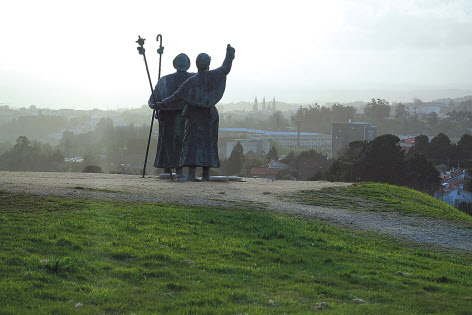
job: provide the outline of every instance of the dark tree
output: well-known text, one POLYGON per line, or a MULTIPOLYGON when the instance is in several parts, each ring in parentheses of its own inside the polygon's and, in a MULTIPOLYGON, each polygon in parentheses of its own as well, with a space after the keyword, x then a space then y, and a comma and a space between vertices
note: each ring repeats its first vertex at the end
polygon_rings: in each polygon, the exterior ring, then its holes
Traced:
POLYGON ((429 156, 433 163, 437 165, 442 164, 450 165, 450 158, 454 148, 451 144, 451 141, 448 136, 443 133, 439 133, 438 135, 431 140, 431 148, 430 146, 431 151, 429 156))
POLYGON ((367 142, 359 141, 355 141, 350 143, 348 148, 343 155, 336 159, 325 174, 326 179, 330 181, 348 181, 350 182, 363 180, 363 176, 361 166, 361 164, 365 156, 367 148, 367 142))
POLYGON ((98 134, 104 134, 112 132, 112 130, 114 126, 113 120, 112 119, 108 117, 103 117, 105 118, 101 118, 99 122, 97 124, 95 130, 98 134))
POLYGON ((401 103, 399 103, 396 108, 395 111, 394 116, 395 114, 395 119, 400 120, 404 120, 409 119, 410 116, 409 111, 407 107, 401 103))
POLYGON ((22 152, 29 151, 32 149, 30 145, 31 143, 27 137, 25 136, 21 136, 17 138, 15 146, 13 148, 14 151, 18 152, 22 152))
POLYGON ((466 160, 468 160, 472 159, 472 136, 468 134, 464 134, 457 143, 457 146, 461 156, 461 159, 466 160))
POLYGON ((364 113, 366 117, 366 119, 370 122, 377 123, 381 122, 389 117, 391 108, 388 102, 382 99, 372 99, 370 102, 365 105, 364 109, 364 113))
POLYGON ((423 101, 421 99, 415 98, 414 97, 413 101, 415 105, 416 108, 422 108, 423 104, 423 101))
POLYGON ((297 156, 296 163, 296 170, 299 176, 293 176, 298 179, 303 180, 307 180, 311 178, 316 174, 326 169, 330 164, 326 156, 314 150, 308 150, 302 152, 297 156))
POLYGON ((300 149, 300 137, 301 127, 307 115, 307 109, 300 106, 295 115, 293 116, 292 117, 292 122, 294 122, 296 124, 297 128, 297 148, 300 149))
POLYGON ((340 104, 334 104, 331 108, 333 120, 333 122, 347 122, 350 120, 354 119, 356 113, 356 109, 354 107, 350 106, 344 106, 340 104))
POLYGON ((427 193, 432 194, 437 191, 440 187, 440 174, 438 170, 427 160, 423 154, 416 153, 407 160, 408 177, 407 186, 414 189, 427 193))
POLYGON ((402 148, 399 145, 400 140, 396 135, 387 134, 376 138, 368 144, 365 156, 360 165, 363 177, 368 181, 385 182, 402 185, 405 181, 405 160, 402 148))
POLYGON ((267 163, 268 163, 272 160, 277 161, 279 156, 278 157, 278 153, 275 147, 276 146, 272 146, 271 148, 265 157, 266 164, 267 163))
POLYGON ((85 173, 103 173, 103 172, 100 166, 93 165, 89 165, 84 168, 82 172, 85 173))
POLYGON ((290 151, 288 155, 280 162, 282 162, 290 166, 290 165, 294 165, 296 162, 296 157, 294 152, 292 151, 290 151))
POLYGON ((282 112, 280 111, 276 111, 273 113, 273 117, 276 122, 276 127, 278 131, 280 128, 280 124, 283 118, 282 112))
POLYGON ((253 151, 252 150, 248 152, 247 152, 244 159, 244 168, 243 166, 244 172, 244 176, 249 176, 253 167, 264 167, 265 165, 264 158, 261 154, 257 154, 253 151))
POLYGON ((415 137, 415 142, 413 147, 409 150, 408 155, 408 156, 412 156, 416 153, 422 154, 426 157, 428 157, 431 150, 431 145, 429 141, 429 138, 425 135, 420 135, 415 137))
POLYGON ((96 125, 95 131, 97 139, 97 140, 100 144, 101 142, 100 151, 103 154, 108 154, 112 149, 113 145, 112 141, 114 134, 114 124, 112 119, 107 117, 99 119, 101 120, 96 125))
POLYGON ((292 177, 302 180, 316 180, 321 178, 318 176, 314 177, 316 174, 324 171, 330 166, 331 162, 326 156, 314 150, 308 150, 306 151, 302 151, 296 156, 292 150, 281 162, 288 165, 288 169, 285 169, 281 172, 279 177, 288 174, 292 177))
POLYGON ((16 141, 15 146, 10 150, 3 153, 0 157, 0 170, 19 171, 61 171, 64 162, 64 158, 62 154, 59 150, 54 150, 49 144, 42 144, 37 141, 30 142, 26 136, 20 136, 16 141))
POLYGON ((431 129, 432 128, 436 128, 439 122, 438 114, 435 112, 430 112, 427 117, 428 123, 431 129))
POLYGON ((233 149, 230 156, 227 161, 227 171, 229 175, 233 175, 240 174, 245 158, 242 145, 241 146, 239 140, 233 149))
POLYGON ((92 165, 98 166, 102 163, 101 162, 100 158, 95 152, 91 151, 86 154, 85 153, 84 159, 82 163, 84 167, 89 166, 94 166, 92 165))
MULTIPOLYGON (((369 143, 359 141, 350 143, 349 149, 332 164, 328 171, 324 173, 321 177, 331 181, 365 181, 384 182, 396 185, 402 185, 431 194, 437 191, 440 186, 440 178, 439 173, 432 163, 427 160, 424 154, 414 153, 406 160, 402 149, 399 145, 399 137, 390 134, 377 137, 369 143)), ((427 137, 423 136, 419 136, 420 148, 422 143, 427 143, 427 137)))
POLYGON ((292 118, 292 122, 303 131, 308 132, 330 133, 332 122, 346 122, 355 118, 356 110, 353 106, 346 106, 338 104, 335 104, 331 107, 317 105, 319 104, 309 105, 309 108, 299 108, 295 116, 292 118))
POLYGON ((66 155, 66 156, 70 156, 72 151, 74 135, 74 133, 70 131, 67 130, 63 132, 63 137, 61 138, 59 146, 63 151, 66 155))

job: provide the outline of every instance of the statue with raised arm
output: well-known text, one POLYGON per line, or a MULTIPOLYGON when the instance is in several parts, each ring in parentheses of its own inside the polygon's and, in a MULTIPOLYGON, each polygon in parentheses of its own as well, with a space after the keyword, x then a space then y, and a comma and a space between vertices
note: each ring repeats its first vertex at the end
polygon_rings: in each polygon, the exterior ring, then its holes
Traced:
POLYGON ((209 181, 210 168, 220 168, 220 163, 218 153, 218 136, 219 116, 215 105, 220 101, 224 93, 226 84, 226 77, 230 72, 235 54, 235 49, 228 44, 225 58, 221 67, 213 70, 209 70, 211 60, 210 56, 204 53, 199 54, 196 60, 198 73, 184 82, 175 93, 157 104, 158 107, 165 108, 178 101, 182 101, 187 104, 182 114, 186 117, 184 135, 180 160, 180 167, 184 166, 189 168, 188 174, 185 180, 196 181, 195 175, 196 167, 203 167, 203 172, 202 181, 209 181))
MULTIPOLYGON (((187 103, 181 100, 176 100, 168 104, 165 108, 161 107, 155 106, 152 94, 148 102, 149 107, 159 110, 159 126, 164 132, 159 134, 156 157, 154 164, 154 168, 164 168, 165 172, 170 173, 175 168, 178 177, 184 177, 180 163, 180 155, 182 147, 185 123, 185 117, 182 116, 182 111, 187 103), (164 140, 168 149, 169 159, 168 161, 164 147, 164 140), (166 135, 164 139, 161 135, 166 135)), ((156 97, 156 101, 160 102, 164 99, 172 95, 187 79, 196 74, 187 72, 190 66, 190 60, 186 54, 181 53, 174 58, 173 63, 176 72, 162 77, 158 82, 154 90, 156 97)))

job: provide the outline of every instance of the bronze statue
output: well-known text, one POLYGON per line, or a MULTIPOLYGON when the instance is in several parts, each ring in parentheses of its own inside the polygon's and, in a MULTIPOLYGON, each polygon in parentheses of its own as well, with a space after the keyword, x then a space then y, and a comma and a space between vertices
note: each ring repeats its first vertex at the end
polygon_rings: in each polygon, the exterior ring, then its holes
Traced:
MULTIPOLYGON (((157 151, 154 166, 156 168, 164 168, 166 173, 171 173, 175 167, 178 178, 184 177, 180 163, 180 157, 184 133, 185 119, 182 115, 182 111, 186 105, 184 101, 180 100, 175 100, 174 102, 170 102, 168 106, 159 108, 159 128, 163 130, 163 133, 159 133, 157 151), (164 140, 168 150, 169 160, 164 149, 164 140), (165 139, 161 136, 165 134, 165 139)), ((187 79, 196 74, 187 72, 190 66, 190 60, 186 54, 181 53, 174 58, 173 65, 177 72, 162 77, 158 82, 154 90, 156 97, 156 101, 160 102, 164 99, 172 95, 187 79)), ((148 102, 149 107, 155 108, 152 94, 148 102)))
POLYGON ((208 181, 210 168, 219 168, 220 164, 217 147, 219 118, 218 112, 215 106, 223 96, 226 84, 226 77, 230 72, 235 54, 235 49, 228 44, 225 59, 221 67, 213 70, 209 70, 211 60, 210 56, 204 53, 199 54, 196 61, 198 73, 188 79, 170 96, 157 103, 155 109, 168 108, 177 102, 182 101, 187 104, 182 114, 186 117, 184 136, 180 158, 180 166, 188 167, 189 171, 186 180, 192 181, 196 180, 195 175, 196 167, 203 167, 203 172, 202 181, 208 181))

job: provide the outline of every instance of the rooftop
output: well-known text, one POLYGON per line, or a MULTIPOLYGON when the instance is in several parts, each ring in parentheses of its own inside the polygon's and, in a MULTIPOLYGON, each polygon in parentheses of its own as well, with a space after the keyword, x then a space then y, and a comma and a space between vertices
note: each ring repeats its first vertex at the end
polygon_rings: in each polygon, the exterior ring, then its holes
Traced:
MULTIPOLYGON (((261 135, 283 136, 296 136, 298 132, 290 132, 272 131, 268 131, 255 129, 241 128, 219 128, 219 131, 234 132, 242 132, 253 133, 261 135)), ((316 133, 300 132, 300 135, 305 136, 313 136, 322 135, 324 134, 316 133)))

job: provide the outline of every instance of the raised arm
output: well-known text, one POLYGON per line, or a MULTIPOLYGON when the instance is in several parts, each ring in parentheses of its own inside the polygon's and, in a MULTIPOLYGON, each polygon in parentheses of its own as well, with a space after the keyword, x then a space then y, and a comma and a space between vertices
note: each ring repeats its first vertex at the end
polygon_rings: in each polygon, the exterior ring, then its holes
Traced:
POLYGON ((224 60, 221 68, 223 68, 226 75, 231 71, 232 64, 233 60, 235 57, 235 50, 229 43, 227 46, 227 50, 225 59, 224 60))

